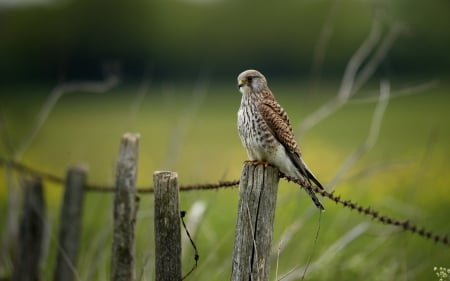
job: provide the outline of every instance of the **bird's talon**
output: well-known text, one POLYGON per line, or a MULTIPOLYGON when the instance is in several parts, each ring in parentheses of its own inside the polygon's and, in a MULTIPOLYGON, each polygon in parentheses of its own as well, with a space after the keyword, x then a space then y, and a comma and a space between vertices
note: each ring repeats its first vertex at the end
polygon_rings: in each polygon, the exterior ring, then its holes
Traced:
POLYGON ((245 160, 244 163, 246 163, 250 164, 254 166, 263 165, 267 168, 270 164, 270 163, 266 161, 250 160, 245 160))

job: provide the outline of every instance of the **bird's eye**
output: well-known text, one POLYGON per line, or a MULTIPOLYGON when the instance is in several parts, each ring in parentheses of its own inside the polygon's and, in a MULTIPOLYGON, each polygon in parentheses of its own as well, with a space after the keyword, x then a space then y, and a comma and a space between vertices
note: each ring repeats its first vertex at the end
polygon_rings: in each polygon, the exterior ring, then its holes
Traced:
POLYGON ((249 76, 247 79, 247 81, 251 83, 254 79, 259 78, 256 76, 249 76))

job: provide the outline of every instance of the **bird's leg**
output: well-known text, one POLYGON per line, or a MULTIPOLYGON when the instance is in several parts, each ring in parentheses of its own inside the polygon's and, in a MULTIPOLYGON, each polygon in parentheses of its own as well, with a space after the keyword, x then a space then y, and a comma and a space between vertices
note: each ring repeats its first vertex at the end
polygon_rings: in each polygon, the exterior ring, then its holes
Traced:
POLYGON ((264 167, 268 167, 270 164, 270 163, 266 161, 252 160, 245 160, 244 163, 248 163, 253 165, 255 166, 260 165, 264 165, 264 167))

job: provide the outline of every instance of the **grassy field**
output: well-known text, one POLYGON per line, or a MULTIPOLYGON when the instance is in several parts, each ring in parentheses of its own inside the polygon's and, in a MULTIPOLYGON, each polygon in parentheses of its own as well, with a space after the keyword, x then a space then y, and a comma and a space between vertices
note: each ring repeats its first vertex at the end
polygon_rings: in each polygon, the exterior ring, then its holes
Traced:
MULTIPOLYGON (((138 102, 139 85, 123 85, 105 94, 71 93, 59 101, 23 158, 24 163, 43 171, 63 176, 67 167, 75 163, 86 163, 89 167, 89 183, 113 185, 115 164, 121 135, 127 131, 141 133, 138 186, 150 186, 154 170, 178 171, 180 184, 203 183, 238 179, 246 156, 236 132, 236 114, 241 95, 232 84, 213 83, 207 85, 155 83, 151 85, 142 102, 138 102)), ((335 187, 337 194, 396 218, 406 219, 442 234, 450 233, 450 172, 450 97, 447 93, 450 85, 441 84, 432 88, 391 99, 382 120, 380 133, 374 146, 354 163, 335 187)), ((450 248, 378 223, 324 199, 326 211, 320 218, 309 199, 296 185, 281 181, 278 197, 273 246, 272 280, 279 279, 293 269, 298 269, 300 276, 290 273, 283 280, 301 280, 302 267, 312 260, 305 280, 437 280, 433 271, 434 266, 450 266, 450 248), (314 241, 320 223, 318 240, 314 241)), ((187 219, 200 253, 199 266, 187 280, 229 280, 238 195, 235 188, 216 191, 192 191, 181 194, 181 207, 188 212, 187 219), (205 207, 198 225, 189 224, 191 208, 205 207)), ((333 179, 348 156, 364 142, 369 132, 378 93, 376 87, 369 87, 329 117, 305 133, 299 140, 305 161, 325 185, 333 179)), ((78 267, 79 280, 109 280, 112 221, 112 195, 88 193, 85 198, 82 245, 78 267)), ((30 129, 51 87, 23 87, 1 97, 1 112, 12 143, 18 146, 30 129)), ((297 133, 303 120, 336 93, 338 86, 332 83, 312 91, 307 85, 274 81, 271 85, 280 103, 286 108, 297 133)), ((140 280, 153 280, 154 265, 153 240, 153 195, 142 195, 137 224, 137 274, 140 280)), ((57 244, 59 211, 62 192, 61 186, 46 182, 47 213, 50 226, 49 248, 44 267, 44 280, 51 280, 57 244)), ((4 231, 6 203, 5 174, 0 170, 0 234, 4 231)), ((193 251, 187 242, 183 250, 183 268, 186 273, 193 264, 193 251)), ((403 86, 400 82, 392 85, 392 96, 403 86)), ((8 272, 12 266, 1 264, 0 273, 8 272)), ((1 156, 9 156, 6 148, 1 146, 1 156)))

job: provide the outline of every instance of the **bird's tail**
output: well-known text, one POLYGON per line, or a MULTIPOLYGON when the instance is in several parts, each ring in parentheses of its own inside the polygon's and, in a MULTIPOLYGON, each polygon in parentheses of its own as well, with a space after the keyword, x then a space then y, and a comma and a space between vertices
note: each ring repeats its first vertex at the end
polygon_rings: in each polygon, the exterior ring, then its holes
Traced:
MULTIPOLYGON (((300 174, 304 177, 306 181, 309 185, 310 188, 312 185, 311 181, 318 187, 323 190, 324 189, 322 185, 310 170, 304 161, 300 157, 300 165, 298 165, 299 170, 300 174)), ((306 187, 305 188, 305 189, 308 194, 317 208, 322 211, 326 210, 325 209, 316 195, 312 190, 306 187)))
POLYGON ((324 211, 325 209, 320 201, 317 197, 315 193, 311 190, 307 188, 304 188, 305 190, 311 198, 314 204, 319 210, 324 211))

